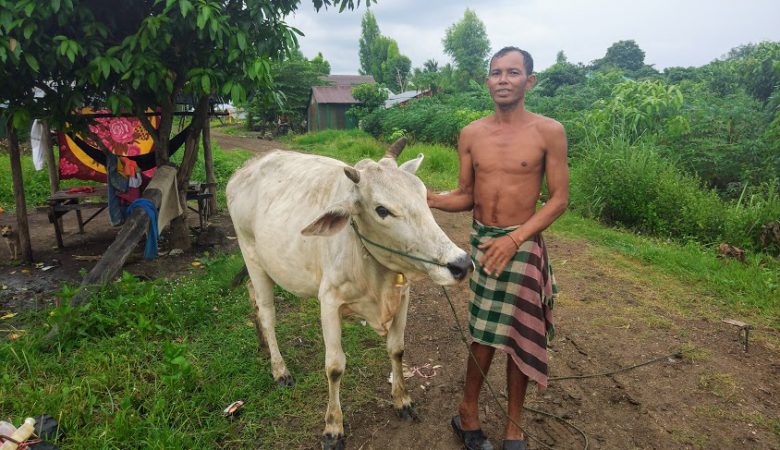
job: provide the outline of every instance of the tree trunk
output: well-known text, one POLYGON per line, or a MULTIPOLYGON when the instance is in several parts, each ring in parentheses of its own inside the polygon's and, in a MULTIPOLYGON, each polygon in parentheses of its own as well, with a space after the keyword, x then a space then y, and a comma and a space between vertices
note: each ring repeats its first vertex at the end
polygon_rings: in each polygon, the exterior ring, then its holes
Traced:
POLYGON ((213 156, 210 135, 210 123, 207 117, 203 130, 204 165, 205 165, 206 180, 208 191, 213 195, 208 199, 209 205, 209 210, 212 214, 216 212, 217 208, 216 195, 216 183, 214 171, 213 156))
POLYGON ((9 120, 7 126, 7 132, 10 148, 9 152, 15 200, 18 234, 20 241, 22 261, 26 263, 32 263, 33 259, 24 190, 21 162, 21 155, 16 132, 12 125, 11 120, 9 120))
POLYGON ((205 96, 199 99, 194 112, 190 129, 185 140, 185 151, 177 173, 177 181, 179 188, 179 198, 182 205, 183 214, 171 222, 172 244, 174 248, 179 248, 186 251, 190 249, 191 245, 189 235, 189 231, 186 224, 187 209, 186 204, 186 197, 188 185, 197 159, 199 138, 208 115, 209 100, 210 96, 205 96))

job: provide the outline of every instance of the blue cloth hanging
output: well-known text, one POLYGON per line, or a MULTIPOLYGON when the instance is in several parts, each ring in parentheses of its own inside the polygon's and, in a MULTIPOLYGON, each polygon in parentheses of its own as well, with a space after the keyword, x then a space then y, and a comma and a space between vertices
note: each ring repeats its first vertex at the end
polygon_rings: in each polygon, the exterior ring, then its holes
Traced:
POLYGON ((157 257, 158 251, 158 215, 157 210, 153 202, 144 198, 140 198, 133 201, 127 208, 127 215, 129 216, 135 208, 142 208, 149 217, 150 221, 145 248, 144 257, 147 260, 151 260, 157 257))

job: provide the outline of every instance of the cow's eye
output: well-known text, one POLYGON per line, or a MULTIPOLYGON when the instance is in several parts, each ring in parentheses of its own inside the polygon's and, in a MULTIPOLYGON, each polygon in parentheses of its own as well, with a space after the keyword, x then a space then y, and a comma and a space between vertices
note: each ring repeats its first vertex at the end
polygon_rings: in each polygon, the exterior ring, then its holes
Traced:
POLYGON ((392 216, 392 214, 388 209, 383 206, 380 205, 375 208, 376 213, 382 218, 386 218, 388 216, 392 216))

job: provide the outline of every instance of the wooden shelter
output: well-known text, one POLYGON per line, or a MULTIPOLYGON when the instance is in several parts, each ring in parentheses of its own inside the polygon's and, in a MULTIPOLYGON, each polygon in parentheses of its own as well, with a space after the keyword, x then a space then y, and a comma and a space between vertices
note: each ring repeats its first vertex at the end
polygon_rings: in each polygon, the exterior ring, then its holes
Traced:
POLYGON ((345 113, 352 107, 360 103, 352 95, 352 90, 355 85, 375 82, 373 76, 351 75, 333 75, 323 78, 323 84, 327 83, 330 85, 313 86, 310 97, 307 112, 307 131, 318 131, 326 129, 351 129, 357 126, 356 122, 345 113))

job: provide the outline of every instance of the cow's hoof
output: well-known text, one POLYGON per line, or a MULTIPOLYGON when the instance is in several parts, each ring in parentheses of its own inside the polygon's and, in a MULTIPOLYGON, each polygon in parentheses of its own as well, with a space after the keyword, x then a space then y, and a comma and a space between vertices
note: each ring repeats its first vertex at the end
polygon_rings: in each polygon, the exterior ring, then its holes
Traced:
POLYGON ((290 387, 294 385, 294 380, 292 376, 288 373, 276 379, 275 380, 277 384, 281 387, 290 387))
POLYGON ((397 416, 403 420, 408 421, 419 421, 420 418, 413 404, 408 404, 410 405, 405 405, 401 408, 395 410, 397 416))
POLYGON ((345 450, 345 437, 342 433, 335 436, 331 433, 325 433, 322 437, 322 450, 345 450))

